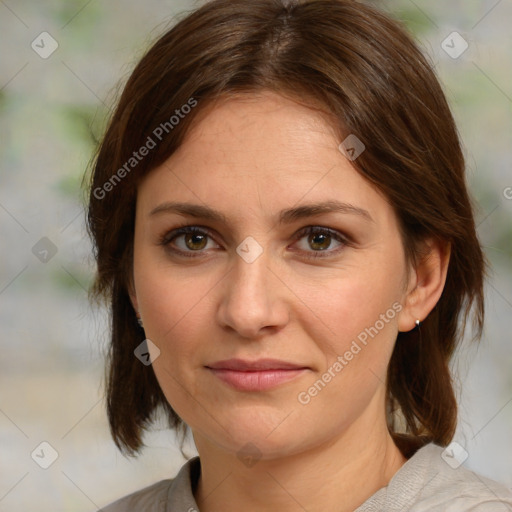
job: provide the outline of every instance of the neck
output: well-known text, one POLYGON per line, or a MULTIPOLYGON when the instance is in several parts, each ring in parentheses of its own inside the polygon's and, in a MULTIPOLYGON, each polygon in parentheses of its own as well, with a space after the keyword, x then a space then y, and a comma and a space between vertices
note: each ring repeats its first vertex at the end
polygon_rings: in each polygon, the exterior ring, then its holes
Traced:
POLYGON ((333 441, 300 453, 272 459, 261 459, 249 467, 242 464, 235 454, 218 449, 199 436, 195 441, 201 458, 201 474, 196 491, 195 497, 201 512, 212 512, 219 509, 228 512, 243 510, 247 512, 264 510, 270 512, 291 512, 307 510, 311 512, 352 512, 382 487, 386 486, 391 478, 407 460, 395 445, 385 425, 378 428, 373 424, 370 437, 366 431, 363 436, 358 429, 361 425, 353 424, 351 429, 333 441))

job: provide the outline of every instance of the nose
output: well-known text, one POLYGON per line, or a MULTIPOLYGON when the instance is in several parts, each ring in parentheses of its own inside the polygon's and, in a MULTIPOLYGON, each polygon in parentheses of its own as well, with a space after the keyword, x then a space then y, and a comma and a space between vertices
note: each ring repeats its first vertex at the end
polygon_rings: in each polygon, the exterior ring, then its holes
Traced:
POLYGON ((222 299, 218 311, 218 322, 224 327, 234 330, 242 337, 248 339, 255 339, 271 332, 280 330, 289 321, 289 313, 285 296, 287 288, 269 266, 269 258, 264 251, 255 261, 249 263, 236 254, 233 266, 225 278, 222 299))

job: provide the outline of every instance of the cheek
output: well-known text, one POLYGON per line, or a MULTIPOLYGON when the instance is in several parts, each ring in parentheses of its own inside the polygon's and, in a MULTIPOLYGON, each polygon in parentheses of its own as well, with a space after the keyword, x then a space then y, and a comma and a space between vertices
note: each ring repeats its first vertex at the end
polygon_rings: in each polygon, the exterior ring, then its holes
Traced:
POLYGON ((165 345, 177 338, 176 334, 183 330, 185 325, 188 333, 193 333, 194 328, 199 324, 191 318, 207 304, 209 290, 213 290, 215 283, 215 277, 207 272, 199 272, 198 267, 192 267, 185 264, 179 265, 170 263, 169 258, 162 247, 153 246, 149 234, 140 228, 140 241, 135 243, 134 266, 134 281, 140 311, 144 321, 146 334, 151 338, 165 345))
POLYGON ((399 308, 400 288, 399 275, 390 273, 388 269, 371 269, 367 265, 362 269, 353 267, 345 272, 339 272, 317 286, 300 284, 294 290, 304 303, 302 319, 304 328, 308 329, 310 337, 318 342, 326 356, 335 357, 348 350, 353 340, 359 339, 364 342, 365 337, 376 336, 375 329, 379 331, 377 335, 382 339, 396 337, 397 326, 396 313, 399 308))
POLYGON ((326 408, 325 414, 330 414, 342 421, 356 417, 386 381, 387 369, 398 331, 397 320, 401 306, 399 301, 401 286, 399 268, 384 268, 367 261, 359 267, 353 266, 344 273, 338 272, 337 276, 325 281, 327 285, 320 294, 317 287, 305 287, 301 292, 311 310, 308 314, 304 311, 304 318, 310 319, 302 324, 310 339, 314 340, 322 362, 317 374, 301 391, 300 404, 311 400, 312 409, 308 413, 314 410, 321 414, 322 407, 326 408), (340 409, 328 407, 330 403, 341 404, 344 414, 339 417, 340 409))
POLYGON ((139 277, 139 287, 137 293, 141 306, 146 337, 156 344, 160 351, 160 355, 153 363, 153 370, 166 399, 178 415, 188 424, 195 424, 197 415, 202 411, 195 408, 196 398, 204 395, 204 389, 200 378, 204 354, 203 348, 206 340, 213 313, 209 308, 208 291, 214 286, 213 282, 209 285, 202 280, 185 278, 177 272, 171 272, 169 268, 158 270, 140 272, 139 277))
POLYGON ((195 344, 204 339, 204 323, 207 319, 211 319, 211 312, 207 311, 209 306, 208 293, 214 283, 209 284, 202 279, 185 278, 178 273, 165 270, 146 271, 140 274, 140 284, 136 291, 141 307, 141 315, 143 313, 146 335, 156 343, 162 351, 171 351, 175 354, 193 352, 195 344))
POLYGON ((301 394, 296 397, 302 408, 299 412, 303 421, 307 417, 323 417, 328 425, 332 424, 338 428, 344 424, 349 424, 360 415, 378 391, 383 392, 385 384, 388 364, 392 353, 397 332, 397 316, 401 306, 397 299, 397 287, 389 286, 389 281, 376 282, 372 279, 353 274, 345 279, 339 279, 333 289, 329 288, 328 299, 325 293, 314 295, 310 292, 308 304, 318 314, 318 318, 309 312, 309 322, 301 325, 308 330, 308 337, 314 340, 323 362, 317 373, 300 390, 301 394))

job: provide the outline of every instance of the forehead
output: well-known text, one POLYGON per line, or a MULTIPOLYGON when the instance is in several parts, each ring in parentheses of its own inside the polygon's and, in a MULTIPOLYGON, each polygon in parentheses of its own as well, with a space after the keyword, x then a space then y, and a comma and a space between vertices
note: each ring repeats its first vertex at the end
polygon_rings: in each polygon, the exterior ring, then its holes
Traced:
POLYGON ((165 163, 152 171, 141 184, 138 204, 147 212, 163 201, 189 201, 211 205, 217 209, 239 214, 243 211, 276 211, 293 205, 330 200, 347 202, 373 211, 387 207, 386 203, 378 191, 363 178, 338 148, 340 141, 335 129, 321 113, 275 93, 266 93, 229 98, 207 107, 199 114, 181 146, 165 163))
MULTIPOLYGON (((175 154, 173 159, 176 163, 185 157, 189 160, 217 163, 223 166, 249 171, 256 168, 270 172, 278 165, 287 163, 297 165, 306 170, 321 172, 313 163, 322 147, 337 157, 337 137, 331 124, 326 121, 326 116, 317 111, 270 91, 263 91, 258 93, 238 95, 226 98, 207 106, 194 122, 182 146, 175 154)), ((287 170, 291 170, 291 164, 287 170)))

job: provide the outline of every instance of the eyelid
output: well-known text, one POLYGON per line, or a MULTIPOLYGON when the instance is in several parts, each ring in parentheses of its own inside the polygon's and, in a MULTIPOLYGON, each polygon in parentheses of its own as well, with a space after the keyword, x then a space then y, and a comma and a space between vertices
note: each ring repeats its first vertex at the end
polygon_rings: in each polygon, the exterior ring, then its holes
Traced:
MULTIPOLYGON (((295 242, 310 234, 321 233, 325 233, 329 235, 341 244, 341 247, 334 250, 318 251, 310 251, 298 250, 292 252, 299 252, 309 254, 306 258, 312 259, 317 258, 325 258, 336 255, 347 246, 353 245, 353 239, 345 233, 335 229, 320 225, 308 225, 299 229, 292 237, 293 241, 295 242)), ((212 230, 205 226, 194 224, 186 224, 165 232, 159 237, 158 244, 165 247, 170 245, 170 242, 179 237, 188 234, 195 233, 205 235, 219 245, 215 240, 215 236, 212 236, 212 230)), ((201 257, 205 252, 204 250, 192 251, 184 251, 177 249, 168 249, 178 255, 190 254, 190 257, 201 257), (196 256, 192 256, 195 252, 196 256)))
POLYGON ((345 247, 353 245, 352 238, 340 231, 326 226, 316 225, 308 225, 298 230, 293 237, 295 241, 299 240, 310 234, 323 233, 328 234, 342 245, 336 249, 321 251, 306 251, 300 250, 295 252, 307 253, 306 259, 314 259, 334 257, 338 256, 339 254, 345 247))
POLYGON ((308 225, 298 230, 293 236, 294 239, 299 239, 303 237, 308 234, 314 234, 318 232, 322 233, 326 233, 346 244, 352 243, 351 237, 345 233, 330 227, 319 225, 308 225))
MULTIPOLYGON (((169 231, 165 231, 158 239, 158 245, 167 246, 176 238, 183 235, 190 234, 198 234, 205 235, 219 245, 215 240, 215 238, 212 234, 212 230, 205 226, 194 224, 188 225, 183 225, 173 229, 169 231)), ((204 251, 184 251, 190 253, 195 252, 199 254, 204 251)), ((183 253, 183 251, 179 250, 173 250, 176 252, 183 253)))

